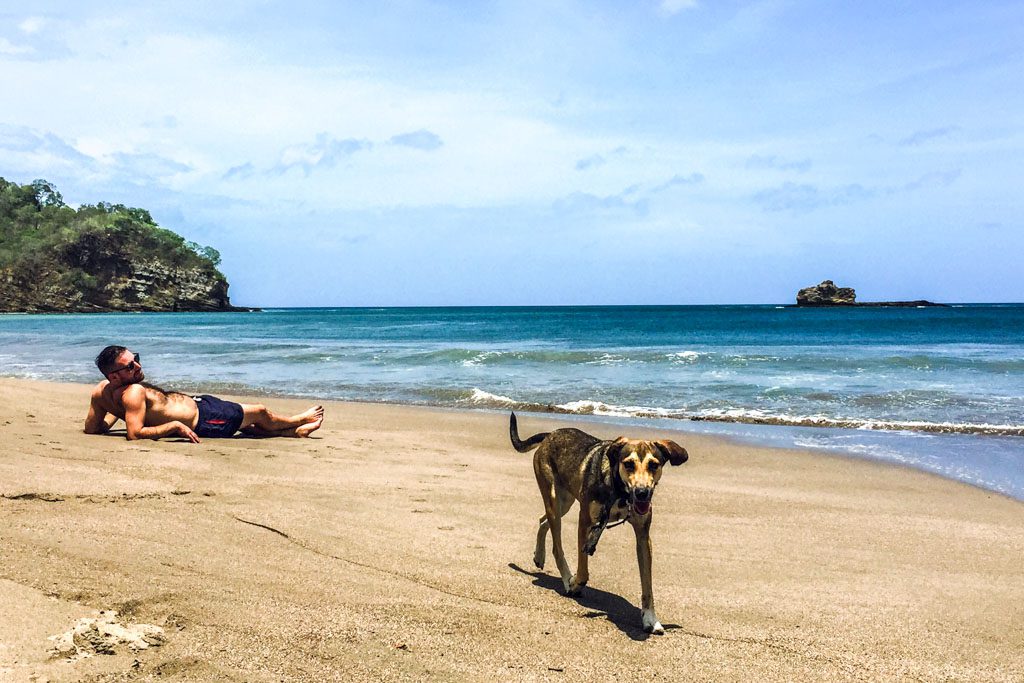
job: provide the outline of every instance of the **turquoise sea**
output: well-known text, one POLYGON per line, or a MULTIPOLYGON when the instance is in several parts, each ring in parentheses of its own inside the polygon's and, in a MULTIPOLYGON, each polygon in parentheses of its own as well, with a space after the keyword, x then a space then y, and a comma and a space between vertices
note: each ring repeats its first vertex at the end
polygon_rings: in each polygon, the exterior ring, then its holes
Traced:
POLYGON ((917 308, 802 308, 771 306, 400 308, 274 309, 251 313, 0 315, 0 375, 48 380, 90 382, 100 379, 91 360, 104 345, 117 342, 141 353, 149 380, 168 388, 486 409, 553 412, 580 423, 592 420, 721 434, 761 444, 804 447, 906 464, 1024 499, 1024 304, 917 308))

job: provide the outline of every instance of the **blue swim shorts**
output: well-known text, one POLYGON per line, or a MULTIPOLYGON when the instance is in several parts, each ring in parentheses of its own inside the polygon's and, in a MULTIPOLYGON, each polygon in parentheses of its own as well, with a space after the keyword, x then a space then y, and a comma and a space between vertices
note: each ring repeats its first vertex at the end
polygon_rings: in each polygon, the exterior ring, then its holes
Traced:
POLYGON ((199 419, 195 431, 198 436, 206 438, 225 438, 233 436, 241 426, 245 414, 240 404, 220 399, 210 395, 199 395, 191 397, 198 403, 199 419))

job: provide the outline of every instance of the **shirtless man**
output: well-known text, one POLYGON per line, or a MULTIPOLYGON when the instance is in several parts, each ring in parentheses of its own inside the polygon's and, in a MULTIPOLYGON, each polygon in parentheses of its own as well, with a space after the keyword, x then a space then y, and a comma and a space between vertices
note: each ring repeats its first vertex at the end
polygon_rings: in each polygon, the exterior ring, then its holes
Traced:
POLYGON ((209 395, 191 396, 177 392, 167 392, 155 386, 142 383, 145 377, 139 355, 121 346, 108 346, 96 357, 96 365, 106 378, 94 388, 84 430, 88 434, 105 434, 119 418, 125 421, 128 440, 181 437, 198 444, 201 437, 230 437, 240 430, 251 436, 273 436, 306 437, 321 427, 324 412, 322 406, 315 406, 302 413, 289 417, 277 416, 262 405, 232 403, 209 395))

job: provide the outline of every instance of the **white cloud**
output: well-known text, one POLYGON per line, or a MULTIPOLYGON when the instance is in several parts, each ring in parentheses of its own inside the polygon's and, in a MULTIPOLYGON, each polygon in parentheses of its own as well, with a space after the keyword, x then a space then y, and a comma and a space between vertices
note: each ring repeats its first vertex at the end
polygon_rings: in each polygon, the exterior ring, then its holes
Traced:
POLYGON ((335 139, 325 132, 317 133, 315 140, 312 144, 293 145, 287 148, 282 152, 280 160, 274 171, 282 173, 294 168, 300 168, 308 175, 314 168, 333 167, 341 160, 354 154, 359 151, 372 148, 372 143, 366 140, 348 139, 335 139))
POLYGON ((668 180, 652 188, 651 192, 662 192, 671 188, 679 186, 689 186, 701 184, 705 181, 705 177, 702 173, 693 172, 686 176, 677 174, 668 180))
POLYGON ((135 179, 141 178, 154 179, 189 171, 190 167, 186 164, 151 153, 134 154, 130 153, 117 153, 111 156, 119 172, 135 179))
POLYGON ((426 151, 430 151, 440 148, 443 144, 442 139, 434 133, 424 129, 412 132, 398 135, 392 137, 389 142, 396 145, 409 147, 426 151))
POLYGON ((933 129, 917 131, 910 135, 898 141, 897 145, 904 146, 919 146, 928 141, 948 136, 960 130, 958 126, 946 126, 933 129))
POLYGON ((575 165, 576 170, 581 171, 600 166, 606 163, 606 159, 600 154, 596 154, 589 157, 578 160, 575 165))
POLYGON ((662 0, 660 4, 661 11, 669 15, 673 15, 685 10, 696 8, 698 4, 697 0, 662 0))
POLYGON ((791 170, 801 172, 805 172, 811 169, 812 163, 810 159, 789 160, 781 159, 775 155, 762 155, 756 154, 748 158, 745 165, 747 169, 762 169, 791 170))
POLYGON ((42 29, 46 22, 44 18, 40 17, 29 17, 22 21, 17 27, 24 33, 30 35, 37 33, 42 29))
POLYGON ((0 150, 4 150, 7 164, 20 162, 30 166, 36 165, 42 168, 49 168, 48 164, 56 164, 62 168, 71 165, 90 165, 94 160, 58 136, 50 132, 43 132, 24 126, 15 126, 0 124, 0 150))
POLYGON ((31 47, 15 45, 5 38, 0 38, 0 54, 12 55, 18 55, 31 53, 33 51, 31 47))

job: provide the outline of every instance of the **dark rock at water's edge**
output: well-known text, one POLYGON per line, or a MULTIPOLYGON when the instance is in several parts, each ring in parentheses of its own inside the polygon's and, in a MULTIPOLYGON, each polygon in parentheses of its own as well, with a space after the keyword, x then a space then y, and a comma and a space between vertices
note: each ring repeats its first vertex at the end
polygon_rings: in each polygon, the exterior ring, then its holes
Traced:
POLYGON ((251 311, 230 304, 227 281, 217 267, 221 257, 215 249, 202 247, 156 225, 147 210, 106 203, 70 208, 51 184, 41 179, 23 187, 0 178, 0 312, 48 313, 125 312, 251 311))
POLYGON ((797 295, 796 307, 834 307, 839 306, 860 307, 939 307, 948 305, 923 300, 907 301, 865 302, 857 302, 854 288, 845 287, 841 288, 836 286, 831 280, 825 280, 818 285, 801 289, 797 295))

